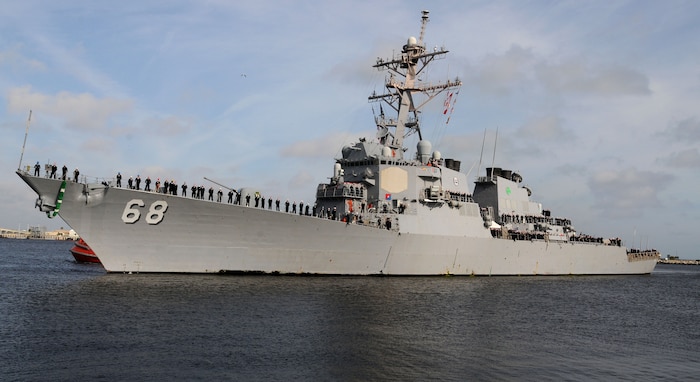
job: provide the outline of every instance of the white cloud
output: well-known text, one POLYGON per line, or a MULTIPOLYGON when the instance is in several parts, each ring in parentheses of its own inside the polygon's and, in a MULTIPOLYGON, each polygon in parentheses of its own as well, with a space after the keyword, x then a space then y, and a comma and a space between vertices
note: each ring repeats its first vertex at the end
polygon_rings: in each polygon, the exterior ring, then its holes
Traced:
POLYGON ((613 217, 643 216, 645 210, 663 207, 659 194, 663 190, 667 188, 674 179, 672 175, 666 173, 638 170, 634 168, 627 168, 623 169, 610 169, 594 173, 588 180, 588 184, 594 198, 594 206, 602 216, 613 217))
POLYGON ((679 151, 671 154, 665 157, 658 159, 663 163, 672 168, 700 168, 700 151, 696 148, 692 148, 679 151))
POLYGON ((519 137, 526 138, 533 140, 543 140, 559 142, 570 140, 574 138, 574 135, 572 131, 565 128, 563 119, 561 117, 552 115, 536 118, 528 121, 519 129, 515 132, 519 137))
POLYGON ((171 115, 160 118, 148 118, 143 123, 145 130, 150 130, 151 134, 158 136, 167 136, 169 137, 183 134, 192 130, 193 126, 192 122, 185 118, 180 118, 171 115))
POLYGON ((102 130, 114 124, 114 119, 125 113, 132 111, 133 107, 133 101, 126 99, 119 99, 107 97, 100 99, 89 93, 76 94, 68 92, 60 92, 54 95, 49 95, 34 91, 30 85, 9 89, 7 96, 8 108, 9 112, 23 113, 30 110, 63 120, 63 124, 66 129, 88 130, 93 129, 102 130))
POLYGON ((477 85, 482 92, 491 93, 502 95, 512 92, 514 87, 521 86, 525 83, 530 81, 533 63, 536 59, 531 49, 524 48, 517 45, 513 45, 505 52, 501 55, 489 54, 475 66, 475 70, 474 79, 477 85))
POLYGON ((24 56, 19 52, 17 48, 15 48, 8 50, 4 51, 0 51, 0 67, 4 66, 14 68, 12 69, 25 68, 29 68, 35 71, 46 71, 47 67, 45 63, 39 60, 30 58, 24 56))
POLYGON ((649 95, 651 91, 649 78, 637 69, 619 64, 611 65, 599 60, 595 62, 583 57, 546 58, 538 55, 535 49, 513 45, 502 54, 489 54, 472 67, 466 86, 477 86, 482 92, 500 95, 507 95, 517 91, 531 94, 540 90, 556 95, 583 95, 603 97, 612 97, 634 95, 649 95))
POLYGON ((340 155, 342 147, 357 141, 358 138, 366 136, 372 137, 374 134, 368 132, 365 136, 347 133, 338 133, 334 133, 325 135, 319 138, 295 141, 286 146, 281 148, 280 153, 281 157, 317 158, 327 160, 340 155))
POLYGON ((590 64, 585 58, 571 59, 557 63, 541 62, 536 69, 536 76, 548 91, 559 93, 568 93, 601 96, 644 95, 650 95, 649 80, 646 75, 634 69, 620 65, 590 64))
POLYGON ((675 141, 692 143, 700 141, 700 120, 695 117, 691 117, 675 122, 665 130, 663 134, 667 139, 675 141))

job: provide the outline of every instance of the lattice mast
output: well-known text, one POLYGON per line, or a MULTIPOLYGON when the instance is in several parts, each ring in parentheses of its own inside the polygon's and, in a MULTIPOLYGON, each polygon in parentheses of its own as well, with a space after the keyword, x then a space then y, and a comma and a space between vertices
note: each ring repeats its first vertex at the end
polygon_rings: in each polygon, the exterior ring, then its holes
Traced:
POLYGON ((396 118, 387 118, 382 108, 379 116, 374 117, 377 128, 377 137, 380 143, 389 147, 401 158, 406 150, 403 146, 404 139, 413 133, 417 133, 422 140, 420 129, 419 113, 424 106, 444 91, 459 87, 462 83, 458 78, 442 83, 433 84, 425 83, 418 83, 418 78, 424 70, 434 59, 443 58, 449 51, 443 47, 439 48, 435 47, 433 52, 426 52, 424 41, 425 28, 429 20, 428 11, 422 11, 420 40, 410 36, 400 55, 387 59, 378 58, 376 63, 373 67, 390 72, 385 84, 388 93, 382 94, 374 93, 367 99, 371 102, 383 101, 396 111, 396 118), (419 104, 415 103, 416 96, 421 95, 426 98, 419 104))

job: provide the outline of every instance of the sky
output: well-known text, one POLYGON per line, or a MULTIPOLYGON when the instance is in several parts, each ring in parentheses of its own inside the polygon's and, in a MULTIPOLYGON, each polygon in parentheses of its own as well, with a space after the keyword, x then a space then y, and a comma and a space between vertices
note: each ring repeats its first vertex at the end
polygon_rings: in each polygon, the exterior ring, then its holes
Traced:
POLYGON ((695 229, 700 220, 700 61, 700 2, 694 1, 336 1, 227 1, 143 0, 138 2, 25 0, 4 2, 0 10, 0 188, 0 228, 25 228, 38 225, 53 229, 68 226, 58 218, 50 220, 34 207, 36 196, 17 176, 30 109, 32 116, 21 166, 56 162, 89 177, 110 179, 116 175, 149 177, 210 186, 204 177, 232 187, 256 187, 265 195, 283 199, 313 201, 317 183, 327 182, 343 147, 362 137, 375 138, 373 104, 366 99, 374 90, 381 94, 386 73, 371 68, 378 58, 390 58, 412 36, 419 36, 421 10, 431 11, 424 38, 427 47, 444 47, 451 52, 426 73, 425 81, 439 82, 458 77, 463 83, 448 118, 436 108, 426 110, 421 130, 443 157, 459 159, 471 182, 486 165, 518 170, 535 199, 556 216, 570 218, 578 232, 604 237, 620 237, 628 247, 656 248, 664 255, 700 259, 695 229))

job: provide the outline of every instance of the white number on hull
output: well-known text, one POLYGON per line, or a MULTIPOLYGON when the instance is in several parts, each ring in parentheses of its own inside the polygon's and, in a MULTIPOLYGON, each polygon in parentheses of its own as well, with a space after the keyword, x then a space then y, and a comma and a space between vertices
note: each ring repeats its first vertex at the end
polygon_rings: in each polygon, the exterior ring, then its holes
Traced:
POLYGON ((151 204, 149 209, 148 214, 146 218, 146 223, 154 225, 160 223, 163 219, 168 206, 166 201, 156 201, 151 204))
MULTIPOLYGON (((144 207, 145 203, 140 199, 131 199, 126 205, 122 215, 122 221, 128 224, 132 224, 138 221, 141 216, 141 211, 138 207, 144 207)), ((163 219, 168 206, 166 201, 156 201, 151 204, 146 217, 146 221, 148 224, 155 225, 160 223, 163 219)))
POLYGON ((140 210, 136 209, 135 206, 142 207, 145 205, 142 199, 133 199, 127 203, 123 212, 122 217, 123 222, 128 224, 132 224, 139 220, 141 214, 140 210))

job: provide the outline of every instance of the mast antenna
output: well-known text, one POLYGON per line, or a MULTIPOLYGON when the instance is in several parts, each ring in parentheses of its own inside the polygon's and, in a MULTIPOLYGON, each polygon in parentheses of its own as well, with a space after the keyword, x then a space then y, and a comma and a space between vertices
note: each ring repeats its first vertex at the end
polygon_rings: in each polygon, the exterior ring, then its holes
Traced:
POLYGON ((484 135, 482 141, 482 146, 481 151, 478 168, 477 171, 477 176, 479 176, 482 163, 484 147, 485 143, 486 133, 486 129, 484 129, 484 135))
POLYGON ((424 43, 424 39, 425 29, 426 25, 429 20, 429 15, 428 17, 429 11, 427 10, 423 10, 422 13, 421 31, 420 32, 419 44, 423 45, 424 43))
POLYGON ((28 130, 30 125, 32 111, 30 108, 29 115, 26 125, 25 134, 25 135, 23 144, 21 152, 20 161, 19 160, 18 170, 21 170, 22 160, 23 160, 23 156, 25 149, 26 142, 28 134, 28 130))
POLYGON ((492 170, 492 179, 495 178, 493 169, 495 162, 496 151, 498 136, 498 127, 497 127, 495 139, 494 144, 494 148, 492 162, 492 166, 491 164, 492 170))

